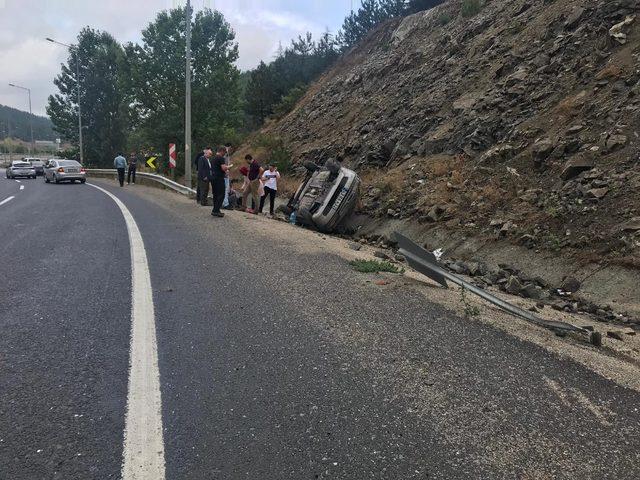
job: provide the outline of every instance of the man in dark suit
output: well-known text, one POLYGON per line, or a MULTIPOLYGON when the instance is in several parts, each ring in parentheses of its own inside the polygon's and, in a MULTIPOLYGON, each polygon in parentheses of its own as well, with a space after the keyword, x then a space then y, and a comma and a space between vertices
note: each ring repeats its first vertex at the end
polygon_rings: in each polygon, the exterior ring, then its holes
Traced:
MULTIPOLYGON (((205 152, 205 149, 204 149, 195 155, 193 162, 193 167, 196 173, 198 172, 199 168, 199 162, 200 158, 204 156, 205 152)), ((196 181, 196 202, 197 204, 201 203, 200 185, 200 181, 196 181)), ((211 147, 206 147, 209 148, 211 147)))
POLYGON ((226 159, 225 157, 226 151, 225 147, 218 147, 216 156, 211 161, 211 179, 213 195, 213 209, 211 215, 217 217, 224 217, 224 214, 220 210, 224 201, 226 189, 225 179, 229 169, 232 165, 226 163, 226 159))
POLYGON ((198 158, 198 186, 201 205, 207 206, 209 189, 212 178, 212 166, 211 164, 212 148, 206 147, 202 156, 198 158))

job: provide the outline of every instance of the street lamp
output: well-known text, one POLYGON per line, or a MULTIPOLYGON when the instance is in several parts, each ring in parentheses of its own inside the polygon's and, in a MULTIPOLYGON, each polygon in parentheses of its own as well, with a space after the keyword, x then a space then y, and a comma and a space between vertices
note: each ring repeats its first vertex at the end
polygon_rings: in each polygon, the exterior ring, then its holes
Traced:
POLYGON ((185 182, 185 186, 192 188, 191 167, 191 154, 192 142, 191 119, 191 5, 190 0, 187 0, 185 15, 186 15, 186 47, 185 92, 185 182))
POLYGON ((33 132, 33 120, 31 100, 31 91, 29 88, 18 85, 9 82, 9 86, 23 90, 28 91, 29 107, 29 111, 30 115, 29 119, 30 127, 30 132, 31 142, 30 147, 29 154, 35 153, 35 148, 33 132))
POLYGON ((74 48, 76 49, 76 79, 77 87, 78 117, 79 139, 79 145, 80 163, 84 163, 83 160, 83 141, 82 124, 81 111, 80 90, 80 86, 79 65, 80 61, 79 54, 79 50, 77 46, 69 45, 55 40, 47 37, 46 40, 53 43, 66 47, 70 50, 74 48))

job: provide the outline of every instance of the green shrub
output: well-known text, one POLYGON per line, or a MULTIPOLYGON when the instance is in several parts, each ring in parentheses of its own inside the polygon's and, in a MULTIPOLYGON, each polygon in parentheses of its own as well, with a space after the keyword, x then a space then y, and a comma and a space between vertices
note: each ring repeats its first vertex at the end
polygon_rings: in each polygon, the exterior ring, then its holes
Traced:
POLYGON ((452 18, 450 14, 446 12, 442 12, 438 17, 437 21, 439 25, 443 26, 451 22, 452 18))
POLYGON ((298 85, 290 90, 287 94, 283 96, 280 100, 274 107, 274 114, 278 119, 283 117, 293 110, 298 101, 303 97, 307 90, 306 86, 298 85))
POLYGON ((461 12, 462 16, 466 18, 471 17, 477 14, 481 11, 483 4, 481 0, 463 0, 462 5, 461 12))
POLYGON ((348 263, 357 271, 364 273, 375 273, 384 272, 397 273, 401 273, 405 270, 396 266, 391 263, 386 261, 368 260, 354 260, 348 263))
POLYGON ((461 290, 461 303, 463 304, 463 308, 465 316, 470 317, 474 317, 480 315, 480 309, 476 306, 471 304, 467 298, 466 293, 466 288, 463 286, 461 290))
POLYGON ((252 140, 251 145, 255 148, 264 148, 267 152, 268 158, 264 159, 269 162, 273 162, 282 174, 288 173, 291 169, 292 161, 292 156, 284 141, 278 137, 274 137, 270 135, 258 134, 252 140))

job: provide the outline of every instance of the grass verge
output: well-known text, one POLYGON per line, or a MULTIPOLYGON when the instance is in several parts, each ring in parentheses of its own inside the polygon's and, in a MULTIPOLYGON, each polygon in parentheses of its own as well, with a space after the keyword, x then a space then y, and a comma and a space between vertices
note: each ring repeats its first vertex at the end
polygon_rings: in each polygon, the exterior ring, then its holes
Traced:
POLYGON ((364 273, 377 273, 381 272, 398 273, 403 273, 404 269, 396 266, 391 263, 386 261, 368 260, 354 260, 349 262, 349 263, 356 271, 364 273))

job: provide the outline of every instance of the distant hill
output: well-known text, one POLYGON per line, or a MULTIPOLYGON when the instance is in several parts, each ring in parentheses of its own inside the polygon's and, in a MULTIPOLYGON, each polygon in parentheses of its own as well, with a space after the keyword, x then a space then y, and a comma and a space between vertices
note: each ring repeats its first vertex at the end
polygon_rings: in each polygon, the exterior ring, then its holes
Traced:
MULTIPOLYGON (((0 105, 0 141, 8 137, 17 138, 25 141, 30 142, 29 113, 2 105, 0 105)), ((50 118, 33 115, 33 128, 34 140, 48 140, 53 141, 60 136, 54 132, 52 123, 50 118)))

